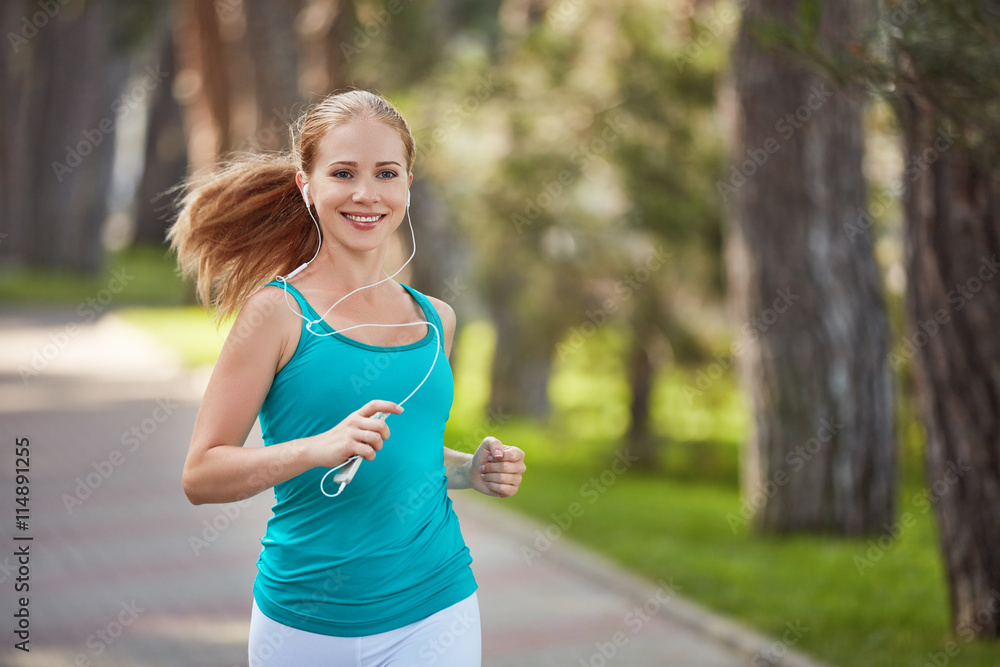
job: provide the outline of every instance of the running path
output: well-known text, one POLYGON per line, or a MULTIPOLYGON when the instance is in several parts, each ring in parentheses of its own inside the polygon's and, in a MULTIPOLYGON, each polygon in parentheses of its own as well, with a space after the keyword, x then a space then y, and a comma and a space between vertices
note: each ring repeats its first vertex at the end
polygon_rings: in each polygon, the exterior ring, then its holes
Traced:
MULTIPOLYGON (((256 555, 273 496, 268 492, 238 504, 192 507, 180 489, 180 472, 206 375, 184 371, 175 356, 150 337, 111 315, 75 326, 72 312, 34 311, 0 315, 0 535, 0 664, 15 667, 109 666, 152 667, 239 667, 247 664, 246 646, 256 555), (18 609, 16 545, 29 544, 30 653, 14 650, 15 613, 18 609), (30 512, 27 531, 15 528, 14 442, 26 436, 31 443, 30 512), (14 542, 15 535, 34 539, 14 542)), ((521 547, 534 545, 540 526, 503 508, 503 502, 458 492, 452 496, 474 559, 483 623, 484 667, 729 667, 778 664, 794 667, 815 667, 819 664, 785 651, 785 646, 705 611, 676 594, 670 581, 646 582, 562 538, 529 563, 521 547)), ((249 445, 260 446, 260 433, 255 429, 249 445)))

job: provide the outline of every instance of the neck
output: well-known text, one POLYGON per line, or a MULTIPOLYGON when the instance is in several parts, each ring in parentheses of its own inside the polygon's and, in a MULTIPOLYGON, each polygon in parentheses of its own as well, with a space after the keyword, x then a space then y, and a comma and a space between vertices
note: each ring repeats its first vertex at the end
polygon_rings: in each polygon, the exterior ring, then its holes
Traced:
POLYGON ((310 285, 339 297, 358 291, 351 299, 360 298, 370 301, 377 299, 391 284, 383 267, 387 252, 388 243, 369 251, 356 251, 324 242, 319 254, 304 273, 310 285))

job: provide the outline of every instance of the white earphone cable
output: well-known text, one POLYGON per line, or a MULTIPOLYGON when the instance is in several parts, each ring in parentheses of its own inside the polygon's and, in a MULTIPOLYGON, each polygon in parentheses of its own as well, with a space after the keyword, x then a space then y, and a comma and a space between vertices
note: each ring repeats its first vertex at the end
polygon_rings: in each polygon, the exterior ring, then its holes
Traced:
MULTIPOLYGON (((435 353, 428 371, 420 382, 398 405, 402 406, 422 387, 432 374, 439 356, 442 343, 442 335, 437 326, 430 321, 395 324, 386 324, 368 323, 355 325, 341 329, 333 328, 325 319, 326 315, 344 300, 358 292, 378 285, 394 278, 406 267, 415 256, 416 248, 414 231, 407 204, 406 215, 411 235, 411 254, 403 264, 392 274, 374 283, 357 288, 339 299, 317 319, 313 320, 293 308, 288 300, 288 281, 308 266, 319 254, 322 244, 322 230, 306 199, 307 210, 317 230, 319 241, 313 257, 285 276, 276 277, 283 282, 284 299, 289 309, 303 320, 307 331, 315 337, 326 337, 364 327, 390 328, 426 325, 435 332, 435 353), (324 320, 331 332, 315 332, 312 327, 324 320)), ((325 473, 320 483, 320 491, 328 497, 336 497, 342 492, 348 482, 341 482, 338 491, 333 494, 327 493, 324 487, 326 477, 359 458, 356 454, 325 473)), ((381 417, 386 420, 388 414, 381 417)))

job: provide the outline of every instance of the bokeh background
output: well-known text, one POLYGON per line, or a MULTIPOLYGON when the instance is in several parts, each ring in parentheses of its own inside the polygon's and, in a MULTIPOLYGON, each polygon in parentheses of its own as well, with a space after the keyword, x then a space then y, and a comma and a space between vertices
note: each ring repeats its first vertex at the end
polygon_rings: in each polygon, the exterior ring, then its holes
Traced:
MULTIPOLYGON (((651 580, 673 578, 691 599, 767 634, 780 635, 797 618, 811 628, 795 646, 834 665, 1000 665, 1000 217, 1000 3, 983 0, 387 0, 3 0, 0 17, 0 295, 7 330, 42 320, 57 333, 39 342, 7 336, 4 421, 68 401, 52 381, 72 352, 78 326, 125 324, 166 348, 193 378, 209 371, 229 328, 199 307, 163 241, 181 180, 209 172, 232 151, 286 151, 289 124, 326 93, 354 87, 378 91, 399 106, 418 137, 412 212, 419 249, 403 280, 452 304, 459 315, 450 444, 470 451, 487 432, 526 450, 530 472, 511 506, 651 580), (562 518, 574 502, 586 510, 567 524, 562 518)), ((129 427, 98 407, 86 413, 114 434, 129 427)), ((14 532, 13 509, 2 518, 3 535, 14 532)), ((3 507, 14 507, 5 475, 3 507)))

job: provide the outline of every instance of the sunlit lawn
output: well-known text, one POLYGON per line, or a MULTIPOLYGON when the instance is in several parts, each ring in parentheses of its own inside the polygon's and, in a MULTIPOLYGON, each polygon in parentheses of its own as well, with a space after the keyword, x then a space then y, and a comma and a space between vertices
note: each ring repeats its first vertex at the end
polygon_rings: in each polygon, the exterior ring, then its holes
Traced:
MULTIPOLYGON (((550 386, 558 426, 546 428, 523 422, 505 424, 495 431, 502 440, 525 449, 530 470, 518 495, 507 503, 537 518, 549 534, 562 533, 601 552, 653 580, 673 580, 687 596, 775 636, 782 636, 791 624, 806 631, 795 646, 833 664, 845 666, 904 667, 945 664, 990 667, 1000 666, 1000 645, 971 645, 949 636, 946 593, 934 519, 922 503, 913 502, 922 489, 919 478, 907 479, 899 508, 913 518, 893 538, 852 540, 815 536, 771 538, 753 536, 739 518, 738 451, 747 420, 746 410, 729 374, 721 378, 690 402, 684 388, 693 384, 697 369, 671 372, 661 379, 656 392, 656 429, 663 439, 664 472, 653 474, 631 469, 618 476, 611 465, 624 425, 626 387, 618 365, 607 352, 621 346, 613 335, 595 337, 586 348, 562 362, 550 386), (944 651, 954 639, 960 652, 951 658, 944 651), (584 514, 572 519, 568 508, 577 502, 584 514)), ((472 373, 460 368, 455 375, 463 402, 485 399, 484 365, 472 373)), ((479 423, 465 416, 477 413, 470 406, 462 407, 452 420, 452 433, 462 443, 479 423)), ((462 337, 461 345, 489 347, 489 337, 480 332, 462 337)), ((539 536, 527 554, 543 558, 547 538, 539 536)), ((460 358, 469 364, 486 355, 463 347, 460 358)))
MULTIPOLYGON (((654 474, 630 468, 618 475, 611 465, 626 423, 627 389, 618 359, 624 336, 609 329, 591 338, 584 347, 561 360, 550 386, 554 415, 548 426, 484 416, 493 333, 484 323, 466 325, 457 342, 456 398, 448 433, 449 445, 472 450, 486 426, 503 440, 525 449, 530 469, 518 495, 504 503, 536 518, 545 528, 593 548, 650 579, 672 580, 686 596, 779 638, 790 623, 805 631, 795 647, 842 667, 1000 666, 1000 645, 970 644, 949 636, 945 587, 934 519, 914 498, 921 490, 918 428, 902 425, 908 444, 902 450, 906 473, 899 512, 909 512, 915 521, 881 543, 809 535, 785 539, 753 536, 739 519, 739 448, 748 423, 746 408, 729 370, 690 401, 684 387, 693 385, 699 368, 674 369, 660 377, 654 396, 654 424, 662 443, 662 470, 654 474), (579 503, 584 512, 567 524, 570 504, 579 503), (951 640, 957 641, 958 655, 948 656, 944 651, 951 640)), ((214 362, 229 326, 217 328, 200 307, 125 307, 115 313, 178 349, 191 367, 214 362)), ((115 305, 127 303, 142 292, 158 304, 182 302, 183 292, 161 266, 143 267, 143 258, 126 254, 117 261, 135 267, 136 281, 115 305)), ((0 282, 0 298, 8 301, 31 301, 32 279, 9 275, 0 282)), ((72 305, 106 283, 107 274, 87 285, 63 286, 62 305, 72 305)), ((545 559, 545 540, 527 545, 545 559)))

